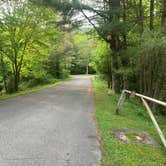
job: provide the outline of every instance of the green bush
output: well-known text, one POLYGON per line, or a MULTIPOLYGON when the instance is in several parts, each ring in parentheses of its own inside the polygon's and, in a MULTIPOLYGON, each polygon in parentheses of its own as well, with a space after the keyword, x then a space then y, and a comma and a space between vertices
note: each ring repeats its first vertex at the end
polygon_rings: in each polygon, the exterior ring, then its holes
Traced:
POLYGON ((38 78, 34 78, 29 80, 27 84, 27 87, 33 87, 38 85, 42 85, 46 84, 53 83, 57 80, 50 75, 45 75, 45 76, 38 78))

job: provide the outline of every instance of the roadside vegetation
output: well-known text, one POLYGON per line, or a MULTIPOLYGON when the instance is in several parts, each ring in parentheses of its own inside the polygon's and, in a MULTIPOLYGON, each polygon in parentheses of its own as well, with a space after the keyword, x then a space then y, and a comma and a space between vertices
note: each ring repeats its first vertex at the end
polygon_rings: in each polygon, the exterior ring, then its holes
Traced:
MULTIPOLYGON (((76 0, 66 0, 62 1, 56 0, 31 0, 27 1, 19 0, 11 1, 0 1, 0 91, 3 90, 7 93, 13 93, 20 90, 22 83, 29 88, 37 85, 51 83, 56 79, 66 78, 71 74, 99 73, 107 83, 108 87, 112 89, 115 93, 119 93, 123 89, 133 90, 143 94, 160 100, 165 101, 166 97, 166 39, 166 0, 157 1, 153 0, 150 1, 140 0, 131 1, 127 0, 100 1, 96 0, 87 2, 76 0)), ((160 109, 161 113, 165 114, 164 110, 160 109)))
POLYGON ((1 92, 0 99, 1 100, 15 97, 23 95, 34 92, 45 89, 53 87, 61 84, 68 80, 72 79, 72 77, 68 77, 68 78, 56 80, 54 83, 52 83, 41 85, 37 85, 33 87, 25 87, 25 89, 21 89, 18 91, 11 94, 1 92))
MULTIPOLYGON (((121 143, 115 140, 111 132, 112 128, 122 128, 144 130, 150 133, 161 144, 160 140, 146 112, 139 101, 132 100, 125 102, 120 116, 115 115, 115 108, 119 97, 119 93, 124 89, 138 92, 145 95, 162 101, 166 101, 166 0, 88 0, 0 0, 0 99, 25 93, 47 86, 51 86, 68 78, 72 74, 98 74, 102 81, 98 80, 94 80, 94 89, 96 97, 97 118, 99 127, 104 145, 103 148, 103 166, 118 165, 147 165, 166 165, 165 154, 163 147, 152 147, 144 145, 126 144, 121 143), (110 96, 107 95, 107 88, 109 88, 110 96)), ((166 109, 153 104, 151 104, 154 113, 164 133, 166 134, 166 109)))
POLYGON ((61 17, 60 14, 56 13, 51 9, 43 6, 39 6, 27 1, 23 1, 0 1, 0 65, 0 99, 20 94, 28 91, 37 87, 41 87, 45 85, 50 85, 70 77, 71 74, 86 74, 95 72, 90 65, 92 55, 96 47, 96 43, 94 39, 89 37, 86 32, 82 32, 75 29, 70 30, 59 25, 59 21, 61 17))
MULTIPOLYGON (((113 165, 120 166, 156 166, 154 165, 162 166, 166 166, 166 152, 154 127, 145 109, 142 104, 134 99, 126 100, 123 105, 121 111, 120 115, 116 115, 115 112, 118 100, 119 100, 119 95, 115 95, 113 92, 108 96, 108 90, 106 82, 100 81, 102 80, 97 78, 93 80, 96 108, 97 120, 97 124, 101 135, 103 146, 103 153, 102 166, 115 166, 113 165), (153 147, 149 145, 137 144, 129 144, 120 142, 116 140, 114 135, 112 131, 114 129, 122 129, 139 130, 143 130, 147 132, 157 140, 161 146, 159 147, 153 147)), ((165 136, 166 136, 166 118, 158 114, 156 116, 160 126, 165 136)))
MULTIPOLYGON (((40 0, 46 4, 58 11, 67 23, 65 24, 72 23, 69 25, 79 25, 82 21, 87 22, 94 28, 88 32, 92 35, 94 32, 98 38, 98 54, 93 59, 97 72, 103 75, 103 77, 108 83, 108 87, 113 89, 118 94, 123 88, 137 91, 148 96, 165 101, 166 99, 166 57, 166 0, 95 0, 91 1, 89 0, 85 1, 75 0, 40 0), (80 14, 83 17, 75 17, 80 14)), ((160 110, 163 114, 166 111, 160 110)))

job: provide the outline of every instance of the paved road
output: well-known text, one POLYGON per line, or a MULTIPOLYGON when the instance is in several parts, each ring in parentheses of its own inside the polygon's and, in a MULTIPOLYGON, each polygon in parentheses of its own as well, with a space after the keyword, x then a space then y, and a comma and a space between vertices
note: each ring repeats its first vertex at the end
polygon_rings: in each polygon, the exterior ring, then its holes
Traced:
POLYGON ((98 165, 100 158, 99 142, 96 135, 97 131, 93 121, 94 107, 92 90, 90 77, 84 76, 76 76, 74 79, 56 87, 43 90, 22 96, 6 100, 0 101, 0 166, 94 166, 98 165))

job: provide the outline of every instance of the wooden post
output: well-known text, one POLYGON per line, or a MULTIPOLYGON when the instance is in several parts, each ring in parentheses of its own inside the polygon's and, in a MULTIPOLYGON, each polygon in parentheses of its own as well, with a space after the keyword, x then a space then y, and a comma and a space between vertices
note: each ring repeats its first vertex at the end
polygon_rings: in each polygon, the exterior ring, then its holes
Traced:
POLYGON ((163 133, 162 132, 153 114, 147 102, 146 101, 146 100, 142 99, 144 98, 141 98, 143 102, 143 104, 144 104, 151 119, 153 123, 153 124, 155 127, 158 133, 165 148, 166 148, 166 140, 163 133))
POLYGON ((116 110, 116 114, 119 114, 120 112, 121 107, 125 99, 125 91, 123 90, 119 100, 118 103, 116 110))

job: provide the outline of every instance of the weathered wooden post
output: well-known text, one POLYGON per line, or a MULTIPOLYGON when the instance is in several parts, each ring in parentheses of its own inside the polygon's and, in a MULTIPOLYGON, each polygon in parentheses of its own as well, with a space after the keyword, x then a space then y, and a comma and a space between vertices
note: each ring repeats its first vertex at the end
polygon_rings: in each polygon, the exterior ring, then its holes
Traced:
POLYGON ((119 100, 118 103, 116 110, 116 114, 118 114, 119 115, 121 107, 125 99, 126 95, 125 96, 125 91, 123 90, 119 100))

